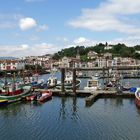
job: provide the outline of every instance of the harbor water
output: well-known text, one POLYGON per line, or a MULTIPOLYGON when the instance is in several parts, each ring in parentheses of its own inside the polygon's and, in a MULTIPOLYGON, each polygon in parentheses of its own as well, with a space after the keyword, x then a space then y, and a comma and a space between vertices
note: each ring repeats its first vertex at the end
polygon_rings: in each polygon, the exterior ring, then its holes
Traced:
POLYGON ((43 104, 34 104, 30 102, 26 103, 25 102, 21 103, 12 104, 5 107, 0 107, 0 139, 3 140, 35 140, 72 140, 70 139, 77 140, 77 139, 84 140, 119 140, 139 140, 140 136, 139 129, 140 131, 140 110, 135 105, 133 99, 100 99, 95 102, 91 107, 86 107, 84 98, 64 97, 53 97, 53 99, 43 104))
MULTIPOLYGON (((39 104, 31 102, 18 102, 6 106, 0 107, 0 140, 94 140, 140 140, 140 109, 136 107, 134 99, 111 98, 106 98, 98 99, 92 106, 88 107, 85 106, 85 97, 56 97, 54 96, 51 100, 43 104, 39 104)), ((134 79, 129 82, 133 84, 135 83, 140 84, 139 79, 134 79)), ((86 84, 86 80, 84 78, 83 80, 81 88, 86 84)), ((46 79, 46 75, 43 76, 39 78, 45 77, 46 79)))

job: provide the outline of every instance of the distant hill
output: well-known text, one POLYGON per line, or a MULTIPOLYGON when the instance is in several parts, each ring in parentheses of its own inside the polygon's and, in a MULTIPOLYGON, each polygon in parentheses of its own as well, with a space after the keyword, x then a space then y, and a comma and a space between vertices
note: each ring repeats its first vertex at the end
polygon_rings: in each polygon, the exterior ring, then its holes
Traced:
POLYGON ((0 57, 0 60, 12 60, 10 59, 14 60, 18 58, 13 57, 0 57))
POLYGON ((64 56, 71 57, 75 57, 77 53, 77 51, 80 56, 82 61, 87 61, 87 55, 89 51, 93 51, 97 53, 98 53, 98 55, 107 53, 107 52, 112 54, 113 58, 116 57, 130 57, 135 59, 139 59, 140 61, 140 54, 135 51, 140 51, 140 45, 135 46, 133 47, 129 47, 124 44, 119 43, 115 45, 111 45, 112 47, 112 49, 107 50, 104 48, 108 45, 107 43, 105 44, 100 43, 93 46, 89 46, 87 47, 83 46, 79 46, 67 48, 61 50, 54 54, 53 59, 57 59, 56 60, 63 58, 64 56))

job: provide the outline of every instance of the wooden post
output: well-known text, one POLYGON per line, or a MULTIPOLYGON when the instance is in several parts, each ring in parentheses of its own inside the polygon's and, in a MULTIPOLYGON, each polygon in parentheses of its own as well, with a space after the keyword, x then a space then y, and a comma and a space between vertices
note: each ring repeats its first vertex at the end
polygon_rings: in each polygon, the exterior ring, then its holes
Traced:
POLYGON ((109 83, 110 74, 109 73, 109 67, 107 67, 107 80, 108 78, 107 83, 109 83))
POLYGON ((73 97, 73 113, 74 115, 77 111, 77 97, 73 97))
POLYGON ((65 75, 65 69, 63 67, 61 70, 61 84, 62 82, 61 87, 61 92, 64 93, 65 91, 64 83, 65 75))
POLYGON ((102 71, 103 69, 103 79, 104 89, 105 87, 105 68, 103 67, 102 71))
POLYGON ((76 69, 73 69, 73 91, 76 95, 76 69))

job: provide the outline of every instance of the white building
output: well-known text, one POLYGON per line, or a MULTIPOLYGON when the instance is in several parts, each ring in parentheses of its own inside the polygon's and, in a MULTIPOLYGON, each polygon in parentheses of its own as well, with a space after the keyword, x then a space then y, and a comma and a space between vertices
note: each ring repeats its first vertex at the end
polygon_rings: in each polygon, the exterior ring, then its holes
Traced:
POLYGON ((60 64, 60 67, 68 67, 66 68, 70 67, 70 63, 71 59, 67 57, 63 57, 60 64))
POLYGON ((140 54, 140 51, 134 51, 139 54, 140 54))
POLYGON ((112 49, 112 46, 108 45, 107 46, 106 45, 104 49, 106 50, 108 50, 112 49))
POLYGON ((89 51, 87 55, 87 58, 90 59, 94 59, 99 55, 97 53, 93 51, 89 51))
POLYGON ((25 68, 25 64, 24 61, 16 60, 0 60, 0 70, 20 70, 25 68))
POLYGON ((107 60, 105 58, 101 57, 100 57, 96 60, 98 64, 98 67, 106 67, 107 65, 107 60))
POLYGON ((26 62, 26 64, 31 65, 39 65, 44 67, 45 66, 49 64, 50 65, 51 65, 50 62, 52 58, 52 55, 48 54, 47 55, 39 56, 29 56, 25 58, 26 62))

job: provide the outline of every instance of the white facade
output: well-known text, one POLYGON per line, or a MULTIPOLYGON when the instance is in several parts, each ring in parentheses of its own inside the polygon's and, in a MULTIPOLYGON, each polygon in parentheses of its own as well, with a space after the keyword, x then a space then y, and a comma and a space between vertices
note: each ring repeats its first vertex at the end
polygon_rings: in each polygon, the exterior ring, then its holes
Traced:
POLYGON ((140 51, 135 51, 135 52, 140 54, 140 51))
POLYGON ((97 53, 93 51, 89 51, 87 55, 88 60, 89 59, 92 59, 96 58, 98 54, 97 53))
POLYGON ((25 68, 25 63, 23 61, 13 60, 1 60, 0 63, 0 70, 20 70, 25 68))
POLYGON ((67 57, 63 57, 60 65, 62 65, 59 67, 70 67, 70 63, 69 65, 70 59, 67 57))
POLYGON ((112 49, 112 46, 108 46, 110 45, 106 46, 104 46, 106 47, 103 49, 108 50, 112 49))
POLYGON ((45 63, 47 63, 51 60, 52 56, 50 55, 45 55, 41 56, 29 56, 25 58, 26 62, 26 64, 31 65, 38 65, 43 66, 47 64, 45 63))
POLYGON ((99 58, 97 59, 98 67, 106 67, 107 66, 107 62, 105 58, 99 58))

